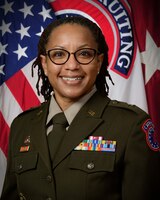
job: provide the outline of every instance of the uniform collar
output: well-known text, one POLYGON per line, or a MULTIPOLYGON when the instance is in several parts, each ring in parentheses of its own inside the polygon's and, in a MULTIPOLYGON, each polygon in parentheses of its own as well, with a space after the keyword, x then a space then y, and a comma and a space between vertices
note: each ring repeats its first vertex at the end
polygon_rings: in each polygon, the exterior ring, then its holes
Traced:
MULTIPOLYGON (((95 86, 94 86, 92 90, 81 98, 76 102, 69 107, 69 108, 64 111, 64 113, 68 122, 69 126, 76 115, 82 107, 90 98, 97 90, 95 86)), ((54 97, 54 94, 53 96, 52 94, 51 99, 49 107, 49 111, 46 124, 47 126, 49 122, 50 122, 54 115, 55 115, 60 112, 62 112, 61 108, 59 106, 54 97)))

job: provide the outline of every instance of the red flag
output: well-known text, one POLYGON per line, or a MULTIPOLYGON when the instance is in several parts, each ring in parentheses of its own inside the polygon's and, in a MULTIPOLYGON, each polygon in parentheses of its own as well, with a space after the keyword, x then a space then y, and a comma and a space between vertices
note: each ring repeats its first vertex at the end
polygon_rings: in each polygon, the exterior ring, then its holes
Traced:
POLYGON ((147 101, 149 113, 155 126, 155 129, 158 135, 158 136, 160 140, 160 1, 158 0, 147 1, 146 3, 146 0, 128 0, 131 6, 132 12, 135 28, 136 34, 141 55, 141 61, 143 66, 145 86, 146 89, 147 101))

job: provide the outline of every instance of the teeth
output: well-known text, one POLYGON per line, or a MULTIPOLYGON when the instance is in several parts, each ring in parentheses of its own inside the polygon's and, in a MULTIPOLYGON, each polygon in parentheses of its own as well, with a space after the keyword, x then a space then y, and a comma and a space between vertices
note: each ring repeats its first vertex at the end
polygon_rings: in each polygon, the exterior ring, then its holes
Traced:
POLYGON ((63 80, 71 81, 80 80, 83 78, 79 77, 63 77, 63 80))

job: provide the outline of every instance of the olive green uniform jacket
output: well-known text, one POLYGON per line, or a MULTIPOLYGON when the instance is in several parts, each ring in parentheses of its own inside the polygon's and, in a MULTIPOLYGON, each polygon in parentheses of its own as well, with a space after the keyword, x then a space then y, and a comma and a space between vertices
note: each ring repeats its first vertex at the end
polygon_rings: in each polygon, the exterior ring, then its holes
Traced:
POLYGON ((49 102, 44 103, 39 107, 32 109, 21 114, 15 119, 11 126, 7 171, 3 190, 1 200, 15 200, 19 199, 34 200, 99 200, 153 200, 160 196, 160 155, 158 151, 152 151, 146 141, 147 136, 142 130, 142 124, 150 117, 144 112, 135 106, 130 105, 116 101, 112 101, 108 98, 95 93, 91 98, 81 109, 72 122, 52 165, 51 166, 46 136, 46 122, 49 106, 49 102), (84 139, 88 139, 90 136, 102 136, 104 140, 116 141, 116 146, 115 151, 100 151, 74 150, 84 139))

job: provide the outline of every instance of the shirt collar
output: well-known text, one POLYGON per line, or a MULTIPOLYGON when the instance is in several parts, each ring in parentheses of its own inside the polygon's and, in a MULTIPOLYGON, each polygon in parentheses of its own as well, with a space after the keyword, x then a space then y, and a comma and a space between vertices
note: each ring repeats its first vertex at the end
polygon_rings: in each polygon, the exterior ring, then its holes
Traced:
MULTIPOLYGON (((69 126, 76 115, 82 107, 90 98, 97 90, 95 86, 94 86, 92 90, 81 98, 76 102, 69 107, 69 108, 64 111, 64 113, 68 122, 69 126)), ((47 123, 45 124, 49 125, 48 124, 53 117, 55 115, 60 112, 62 112, 61 108, 59 106, 54 97, 54 94, 53 96, 52 94, 50 103, 49 108, 49 113, 47 119, 47 123)))

